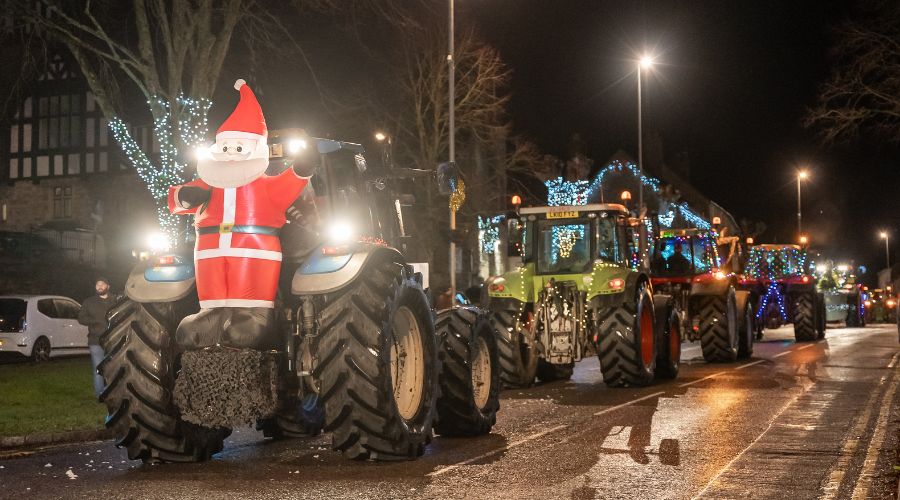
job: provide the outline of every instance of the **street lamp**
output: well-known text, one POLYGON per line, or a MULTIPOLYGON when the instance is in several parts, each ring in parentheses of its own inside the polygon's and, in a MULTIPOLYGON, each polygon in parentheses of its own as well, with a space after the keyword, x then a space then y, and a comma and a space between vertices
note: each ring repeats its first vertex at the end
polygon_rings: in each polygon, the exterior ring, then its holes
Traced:
POLYGON ((890 263, 889 238, 888 231, 880 231, 880 237, 885 240, 886 256, 886 261, 887 267, 889 270, 891 266, 890 263))
POLYGON ((807 179, 809 175, 807 170, 800 170, 797 175, 797 214, 798 230, 798 234, 802 234, 802 221, 801 198, 801 181, 807 179))
POLYGON ((385 168, 393 166, 392 161, 392 140, 391 136, 381 131, 377 131, 374 135, 375 140, 380 143, 382 147, 382 163, 385 168))
MULTIPOLYGON (((448 0, 449 13, 448 20, 449 27, 448 40, 448 52, 446 58, 448 65, 448 98, 449 114, 448 118, 449 144, 449 164, 452 168, 455 164, 455 59, 455 0, 448 0)), ((449 265, 451 296, 451 306, 456 304, 456 243, 451 239, 450 246, 449 265)), ((451 205, 450 210, 450 226, 451 234, 456 228, 456 213, 451 205)))

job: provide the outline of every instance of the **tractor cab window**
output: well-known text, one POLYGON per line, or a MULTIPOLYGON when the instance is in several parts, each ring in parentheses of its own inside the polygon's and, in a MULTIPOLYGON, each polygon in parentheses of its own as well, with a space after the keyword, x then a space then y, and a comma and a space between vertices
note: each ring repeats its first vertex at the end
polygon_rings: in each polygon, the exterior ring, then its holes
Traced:
POLYGON ((616 236, 616 223, 614 218, 606 216, 598 218, 597 233, 598 249, 597 254, 597 258, 610 263, 621 263, 621 257, 618 245, 618 239, 616 236))
POLYGON ((569 220, 560 221, 543 220, 538 222, 537 231, 538 252, 537 261, 538 272, 545 274, 579 274, 587 271, 592 261, 590 250, 590 221, 569 220))
POLYGON ((719 267, 716 250, 711 239, 703 236, 692 236, 691 240, 693 252, 693 265, 697 274, 701 274, 710 272, 714 269, 719 267))
POLYGON ((694 273, 694 261, 693 248, 689 237, 672 236, 660 238, 657 243, 652 266, 653 272, 661 276, 679 276, 690 275, 694 273))

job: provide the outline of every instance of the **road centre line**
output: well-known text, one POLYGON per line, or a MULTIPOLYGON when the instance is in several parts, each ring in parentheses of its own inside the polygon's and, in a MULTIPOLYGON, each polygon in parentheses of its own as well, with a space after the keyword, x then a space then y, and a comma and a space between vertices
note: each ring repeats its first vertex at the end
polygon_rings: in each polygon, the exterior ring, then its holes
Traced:
POLYGON ((804 345, 795 349, 797 351, 805 349, 812 347, 814 347, 815 344, 806 344, 808 345, 804 345))
POLYGON ((739 370, 758 364, 768 361, 769 360, 764 359, 761 359, 741 365, 735 368, 735 370, 739 370))
POLYGON ((772 356, 773 359, 776 358, 789 354, 794 351, 790 350, 786 350, 788 351, 785 351, 776 355, 772 356))
POLYGON ((666 392, 660 391, 655 393, 638 398, 628 402, 599 411, 593 414, 594 416, 598 416, 633 404, 641 401, 662 395, 666 392))
POLYGON ((699 498, 717 481, 722 474, 726 471, 770 430, 781 414, 789 408, 805 391, 798 394, 794 397, 785 405, 784 405, 772 419, 766 429, 760 434, 712 478, 702 490, 692 497, 692 500, 699 498))
POLYGON ((569 426, 564 424, 536 433, 532 434, 521 439, 513 442, 502 448, 488 452, 466 460, 462 461, 428 473, 427 476, 434 477, 456 469, 460 467, 508 450, 530 441, 534 440, 551 433, 567 428, 569 426))
POLYGON ((697 380, 679 385, 680 388, 687 387, 706 380, 716 377, 723 374, 727 373, 727 371, 722 371, 707 376, 697 380))

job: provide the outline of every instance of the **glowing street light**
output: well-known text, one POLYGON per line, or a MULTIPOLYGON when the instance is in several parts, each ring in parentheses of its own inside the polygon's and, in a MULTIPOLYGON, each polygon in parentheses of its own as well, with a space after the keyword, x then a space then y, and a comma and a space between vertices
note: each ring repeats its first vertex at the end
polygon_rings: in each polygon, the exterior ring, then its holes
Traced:
POLYGON ((387 139, 387 135, 384 133, 380 131, 379 131, 374 134, 375 139, 379 142, 383 142, 387 139))
POLYGON ((801 181, 806 180, 809 176, 808 170, 800 170, 797 175, 797 212, 798 230, 798 234, 802 234, 802 221, 801 188, 801 181))

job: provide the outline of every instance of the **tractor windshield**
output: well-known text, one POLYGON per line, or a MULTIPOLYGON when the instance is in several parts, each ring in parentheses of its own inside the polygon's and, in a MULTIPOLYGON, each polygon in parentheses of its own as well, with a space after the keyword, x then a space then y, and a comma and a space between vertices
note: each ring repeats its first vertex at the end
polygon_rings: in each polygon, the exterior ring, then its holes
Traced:
POLYGON ((592 260, 590 254, 590 222, 585 220, 571 220, 557 221, 543 220, 538 222, 538 272, 545 274, 573 274, 587 271, 592 260))
POLYGON ((655 256, 652 263, 652 271, 659 276, 685 276, 708 273, 718 266, 715 248, 711 240, 703 236, 669 236, 658 239, 655 256))

